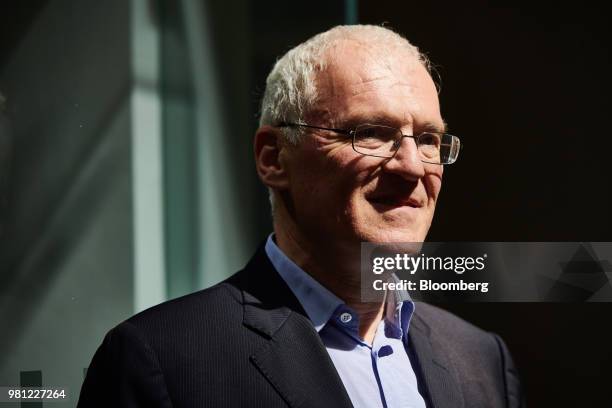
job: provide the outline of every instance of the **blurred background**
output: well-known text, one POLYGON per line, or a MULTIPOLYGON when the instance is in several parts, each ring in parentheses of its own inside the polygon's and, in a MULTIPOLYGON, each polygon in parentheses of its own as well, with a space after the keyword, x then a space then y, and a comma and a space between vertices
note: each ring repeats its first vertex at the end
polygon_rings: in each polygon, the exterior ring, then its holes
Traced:
MULTIPOLYGON (((214 284, 242 267, 272 227, 266 191, 255 177, 251 143, 266 76, 278 56, 309 37, 340 23, 384 23, 402 34, 428 54, 441 78, 441 106, 451 132, 460 136, 465 147, 459 161, 446 169, 443 191, 429 239, 433 241, 612 241, 611 139, 609 135, 611 51, 608 14, 590 3, 511 3, 494 6, 482 1, 447 3, 375 1, 266 1, 26 0, 0 4, 0 322, 0 385, 41 385, 69 387, 74 401, 52 406, 74 406, 87 365, 108 329, 146 307, 214 284)), ((609 406, 612 329, 612 304, 549 303, 545 304, 455 304, 441 305, 483 328, 503 335, 520 369, 531 407, 609 406)))

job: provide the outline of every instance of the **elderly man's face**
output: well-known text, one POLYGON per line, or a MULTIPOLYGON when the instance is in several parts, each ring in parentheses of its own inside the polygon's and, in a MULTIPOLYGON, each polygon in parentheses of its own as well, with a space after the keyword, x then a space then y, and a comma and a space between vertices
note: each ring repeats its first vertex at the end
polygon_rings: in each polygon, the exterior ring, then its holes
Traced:
MULTIPOLYGON (((297 147, 288 149, 282 159, 287 167, 289 176, 289 188, 295 220, 302 233, 311 239, 326 241, 333 245, 352 244, 363 241, 378 242, 406 242, 423 241, 430 226, 441 185, 443 166, 421 163, 414 139, 404 138, 397 154, 391 159, 363 156, 353 150, 351 141, 333 132, 306 129, 307 133, 297 147)), ((400 128, 405 135, 415 135, 427 130, 444 129, 436 88, 425 68, 403 50, 396 50, 392 61, 381 58, 376 52, 352 41, 344 41, 332 51, 328 68, 318 76, 319 99, 315 112, 306 118, 306 122, 312 125, 350 129, 362 123, 390 125, 400 128)))

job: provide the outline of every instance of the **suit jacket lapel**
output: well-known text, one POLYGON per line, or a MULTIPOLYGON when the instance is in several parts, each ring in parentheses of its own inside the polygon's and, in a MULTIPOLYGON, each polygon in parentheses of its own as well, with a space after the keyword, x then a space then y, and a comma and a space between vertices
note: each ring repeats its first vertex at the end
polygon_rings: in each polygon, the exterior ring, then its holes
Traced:
POLYGON ((430 329, 422 319, 415 313, 409 331, 408 354, 418 379, 419 391, 427 402, 428 407, 441 408, 462 408, 465 404, 456 375, 448 363, 448 359, 432 343, 430 329))
POLYGON ((261 335, 268 341, 251 356, 251 361, 289 405, 293 407, 325 406, 342 407, 352 407, 349 397, 318 334, 307 317, 299 302, 271 264, 262 248, 258 252, 249 264, 236 278, 235 284, 242 289, 244 310, 243 324, 261 335))

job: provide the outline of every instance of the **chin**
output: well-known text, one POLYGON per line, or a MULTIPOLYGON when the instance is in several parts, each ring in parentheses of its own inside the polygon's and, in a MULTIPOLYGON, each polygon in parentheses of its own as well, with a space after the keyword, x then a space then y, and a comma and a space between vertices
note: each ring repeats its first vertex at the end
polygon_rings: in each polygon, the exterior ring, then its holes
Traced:
POLYGON ((362 242, 383 243, 396 243, 401 242, 405 243, 412 242, 424 242, 426 235, 426 229, 422 227, 417 227, 413 225, 403 228, 396 228, 398 227, 388 228, 383 227, 370 231, 364 231, 364 233, 360 234, 362 242))
POLYGON ((429 229, 431 218, 423 209, 410 209, 408 210, 404 209, 400 211, 385 212, 381 213, 377 211, 355 211, 349 218, 348 223, 354 226, 353 234, 359 242, 383 243, 404 242, 423 242, 429 229))
POLYGON ((393 231, 386 234, 382 234, 384 238, 381 242, 390 242, 388 243, 397 242, 423 242, 425 238, 425 234, 423 234, 416 232, 397 231, 393 231))

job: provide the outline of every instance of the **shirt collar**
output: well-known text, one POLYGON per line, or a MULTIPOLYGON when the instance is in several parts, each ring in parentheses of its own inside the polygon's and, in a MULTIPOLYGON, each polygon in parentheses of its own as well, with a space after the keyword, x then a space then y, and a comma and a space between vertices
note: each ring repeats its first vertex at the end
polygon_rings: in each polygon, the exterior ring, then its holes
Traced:
POLYGON ((271 233, 265 245, 265 250, 270 260, 275 268, 292 291, 304 309, 317 331, 321 330, 331 318, 335 310, 344 302, 304 271, 286 256, 275 243, 271 233))
POLYGON ((411 319, 415 309, 414 303, 411 299, 407 291, 392 291, 393 300, 386 303, 385 319, 391 323, 395 330, 394 336, 405 338, 407 335, 411 319))
MULTIPOLYGON (((318 332, 337 314, 344 302, 302 269, 286 256, 274 241, 273 232, 268 238, 265 247, 266 254, 275 268, 292 291, 302 306, 318 332)), ((385 319, 398 329, 398 334, 405 338, 407 334, 409 325, 414 309, 414 305, 407 291, 393 291, 389 294, 393 297, 387 303, 385 311, 385 319)), ((350 309, 345 306, 341 309, 350 309)), ((353 316, 357 315, 353 312, 353 316)))

